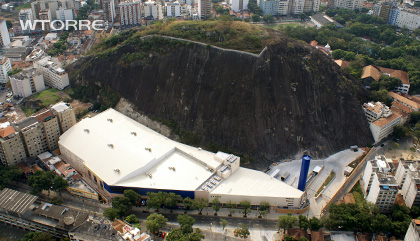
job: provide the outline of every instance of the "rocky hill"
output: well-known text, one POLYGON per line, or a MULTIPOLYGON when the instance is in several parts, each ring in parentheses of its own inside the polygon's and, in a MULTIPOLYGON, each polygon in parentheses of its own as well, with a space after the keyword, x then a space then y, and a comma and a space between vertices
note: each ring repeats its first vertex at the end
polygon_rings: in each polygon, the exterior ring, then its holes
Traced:
POLYGON ((312 47, 290 39, 277 33, 271 36, 270 43, 259 55, 238 51, 221 49, 210 45, 159 37, 140 38, 136 33, 125 33, 113 44, 92 55, 83 58, 67 68, 75 92, 93 99, 103 99, 103 93, 114 89, 120 96, 129 100, 144 114, 167 125, 179 135, 182 141, 212 150, 221 149, 255 157, 257 161, 252 162, 251 166, 258 168, 270 161, 291 157, 307 149, 316 157, 325 156, 347 148, 351 145, 365 146, 372 143, 372 138, 359 101, 367 96, 361 86, 350 76, 346 74, 324 54, 312 47))

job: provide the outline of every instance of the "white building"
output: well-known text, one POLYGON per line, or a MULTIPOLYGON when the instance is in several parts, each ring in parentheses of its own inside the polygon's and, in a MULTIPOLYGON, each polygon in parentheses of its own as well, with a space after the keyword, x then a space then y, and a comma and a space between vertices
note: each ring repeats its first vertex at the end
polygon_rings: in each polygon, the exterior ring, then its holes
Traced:
POLYGON ((63 21, 69 20, 73 20, 74 19, 73 15, 73 11, 72 9, 60 8, 57 11, 57 19, 63 21))
POLYGON ((46 85, 51 87, 52 88, 56 88, 61 90, 65 88, 65 87, 69 85, 69 79, 68 75, 65 71, 65 70, 57 66, 51 60, 50 62, 50 57, 46 57, 34 63, 34 67, 38 69, 43 76, 46 85))
POLYGON ((395 173, 395 177, 397 182, 400 188, 403 185, 407 176, 408 171, 415 169, 420 166, 420 161, 412 160, 399 160, 399 163, 397 169, 395 173))
POLYGON ((247 10, 248 8, 248 6, 249 0, 232 0, 231 6, 232 5, 231 9, 236 12, 238 12, 242 10, 247 10))
POLYGON ((119 4, 120 16, 120 22, 122 26, 130 26, 141 25, 141 1, 133 0, 130 0, 122 2, 119 4))
POLYGON ((51 109, 54 114, 54 115, 58 117, 61 133, 64 133, 74 125, 76 124, 76 118, 74 110, 67 104, 63 102, 59 102, 51 107, 51 109))
MULTIPOLYGON (((19 20, 23 22, 25 24, 28 20, 31 23, 33 23, 34 19, 34 17, 31 9, 29 8, 27 9, 21 9, 19 12, 19 20)), ((27 30, 22 30, 22 31, 24 34, 32 32, 31 31, 29 27, 27 30)), ((19 24, 20 26, 20 21, 19 24)))
POLYGON ((380 102, 367 102, 369 103, 364 103, 362 108, 363 108, 364 111, 367 119, 369 123, 375 122, 375 121, 380 119, 382 117, 388 117, 393 114, 389 107, 384 104, 380 102))
POLYGON ((10 36, 7 28, 6 21, 4 20, 0 20, 0 47, 7 47, 10 43, 10 36))
POLYGON ((375 159, 367 162, 363 176, 361 180, 362 188, 365 197, 367 201, 373 203, 378 207, 381 212, 389 212, 391 211, 398 193, 398 184, 394 176, 390 175, 390 171, 391 169, 388 162, 392 160, 388 160, 383 156, 376 156, 375 159))
POLYGON ((231 201, 237 203, 246 199, 253 205, 259 205, 261 201, 268 201, 274 209, 300 209, 307 205, 307 199, 305 193, 278 180, 262 172, 240 167, 240 158, 234 155, 220 152, 216 154, 201 149, 176 142, 156 132, 120 113, 112 109, 108 109, 92 118, 85 118, 61 135, 59 142, 61 156, 78 171, 86 182, 97 190, 105 199, 109 200, 122 194, 125 189, 133 189, 142 195, 146 195, 151 191, 163 191, 177 193, 184 197, 212 199, 218 196, 222 204, 231 201))
POLYGON ((409 168, 406 173, 405 179, 402 186, 401 193, 405 202, 406 206, 410 208, 414 205, 420 205, 420 168, 418 164, 417 163, 413 163, 407 167, 409 168))
POLYGON ((210 17, 211 7, 211 0, 197 0, 198 2, 198 13, 199 19, 204 20, 210 17))
POLYGON ((42 75, 38 70, 34 68, 29 68, 31 69, 26 69, 10 77, 11 86, 12 86, 13 95, 18 97, 23 98, 27 97, 33 94, 45 90, 44 79, 42 75))
POLYGON ((361 9, 363 5, 363 0, 333 0, 327 3, 330 7, 337 8, 343 8, 355 10, 356 9, 361 9))
POLYGON ((146 2, 144 2, 144 17, 146 18, 150 16, 154 17, 152 18, 155 19, 163 19, 163 15, 162 10, 160 3, 159 3, 155 1, 149 0, 146 2))
POLYGON ((416 241, 420 240, 420 220, 416 219, 413 219, 411 222, 404 239, 404 241, 416 241))
POLYGON ((396 20, 396 25, 401 28, 407 28, 410 30, 412 30, 416 29, 420 27, 420 11, 414 11, 409 9, 399 8, 398 10, 398 14, 396 20))
POLYGON ((294 14, 299 14, 304 12, 304 10, 305 0, 291 0, 292 6, 291 13, 294 14))
POLYGON ((393 128, 398 125, 401 124, 402 118, 401 114, 393 113, 388 116, 384 116, 377 120, 371 123, 370 124, 370 129, 376 144, 382 140, 387 137, 393 132, 393 128))
POLYGON ((165 3, 166 11, 166 15, 169 17, 180 17, 181 15, 181 6, 179 2, 177 1, 173 1, 175 2, 169 2, 165 3))
POLYGON ((10 59, 6 57, 2 56, 4 57, 0 57, 0 83, 6 84, 9 80, 8 73, 9 72, 12 70, 11 63, 10 59))

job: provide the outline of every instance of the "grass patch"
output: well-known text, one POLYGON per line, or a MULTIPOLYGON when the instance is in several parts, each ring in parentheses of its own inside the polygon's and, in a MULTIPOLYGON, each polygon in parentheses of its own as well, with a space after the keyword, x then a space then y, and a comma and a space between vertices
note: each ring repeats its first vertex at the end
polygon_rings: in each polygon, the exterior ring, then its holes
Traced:
POLYGON ((365 154, 364 154, 353 161, 347 166, 349 166, 353 168, 353 169, 357 167, 367 154, 366 152, 365 154))
POLYGON ((27 3, 26 3, 15 8, 15 10, 20 11, 22 9, 31 8, 31 3, 29 2, 27 3))
POLYGON ((262 27, 267 28, 274 30, 281 30, 283 28, 288 27, 286 26, 294 27, 302 25, 302 23, 297 23, 291 22, 293 23, 276 23, 266 24, 258 25, 262 27))
POLYGON ((25 113, 26 117, 28 117, 35 113, 35 110, 31 108, 24 106, 20 106, 23 112, 25 113))
POLYGON ((61 96, 56 92, 59 92, 60 91, 57 89, 50 89, 37 93, 31 97, 29 98, 34 101, 38 100, 41 101, 41 105, 45 107, 58 102, 59 101, 61 96))
POLYGON ((329 175, 324 182, 317 191, 315 195, 316 198, 321 192, 324 188, 324 186, 328 186, 328 184, 332 181, 335 176, 335 172, 331 171, 329 175))
POLYGON ((356 202, 356 204, 362 203, 366 203, 366 199, 365 201, 364 196, 362 189, 362 188, 359 182, 353 187, 353 189, 349 192, 352 193, 356 202))

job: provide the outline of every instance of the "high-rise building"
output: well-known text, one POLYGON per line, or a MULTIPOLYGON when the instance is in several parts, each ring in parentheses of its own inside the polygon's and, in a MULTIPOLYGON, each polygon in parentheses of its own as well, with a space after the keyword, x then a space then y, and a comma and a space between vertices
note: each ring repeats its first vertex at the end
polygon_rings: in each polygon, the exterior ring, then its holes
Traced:
POLYGON ((122 2, 119 4, 120 16, 120 20, 121 26, 130 26, 141 25, 141 1, 135 0, 130 0, 122 2))
POLYGON ((420 206, 420 167, 417 163, 413 163, 408 166, 408 168, 404 181, 402 185, 401 193, 405 202, 406 206, 410 208, 414 205, 418 206, 419 204, 420 206))
MULTIPOLYGON (((33 23, 34 19, 34 17, 31 9, 29 8, 25 9, 21 9, 19 13, 19 20, 25 24, 29 21, 31 23, 33 23)), ((30 28, 25 29, 27 30, 22 30, 23 35, 24 34, 27 34, 31 32, 30 28)), ((20 26, 20 23, 19 24, 20 26)))
POLYGON ((209 18, 210 17, 211 5, 211 0, 198 0, 198 14, 200 19, 204 20, 209 18))
POLYGON ((22 70, 22 71, 10 77, 11 86, 12 86, 13 95, 18 97, 20 98, 24 98, 41 91, 45 89, 44 80, 43 76, 37 69, 33 68, 29 68, 29 69, 22 70))
POLYGON ((363 5, 363 0, 332 0, 328 2, 328 7, 335 8, 343 8, 355 10, 356 9, 361 9, 363 5))
POLYGON ((6 83, 9 81, 8 72, 10 72, 12 70, 11 63, 10 59, 6 57, 2 56, 1 58, 0 56, 0 83, 6 83))
POLYGON ((157 1, 148 0, 146 3, 145 1, 143 6, 144 10, 144 17, 146 18, 151 17, 154 19, 163 19, 163 16, 161 7, 160 3, 156 2, 157 1))
MULTIPOLYGON (((39 19, 42 20, 47 20, 52 21, 51 10, 49 9, 45 9, 47 10, 41 10, 39 13, 39 19)), ((45 22, 43 31, 48 32, 50 31, 50 24, 46 23, 45 22)))
POLYGON ((109 24, 113 24, 116 16, 115 5, 115 0, 102 0, 102 9, 104 10, 105 18, 105 19, 108 23, 109 24))
POLYGON ((0 159, 3 165, 14 165, 20 163, 26 159, 26 152, 22 141, 18 132, 11 126, 7 123, 2 123, 0 126, 0 159))
POLYGON ((51 110, 44 109, 32 115, 38 122, 42 124, 42 130, 47 144, 48 150, 52 151, 58 148, 58 143, 59 137, 61 133, 59 124, 57 116, 55 116, 51 110))
POLYGON ((416 241, 420 240, 420 220, 417 219, 413 219, 411 222, 406 234, 404 238, 404 241, 416 241))
POLYGON ((74 19, 73 16, 73 10, 71 9, 67 9, 62 7, 57 10, 57 19, 63 21, 69 20, 73 20, 74 19))
POLYGON ((177 17, 181 16, 181 6, 179 2, 177 1, 173 1, 175 2, 171 2, 165 3, 166 11, 166 15, 169 17, 177 17))
POLYGON ((54 115, 58 117, 61 133, 65 133, 71 127, 76 124, 76 118, 74 110, 64 102, 60 102, 52 106, 51 109, 53 111, 54 115))
POLYGON ((10 37, 6 23, 6 21, 4 20, 0 20, 0 47, 5 47, 9 45, 10 43, 10 37))
POLYGON ((42 74, 44 78, 45 84, 46 85, 52 88, 56 88, 61 90, 65 88, 65 87, 69 85, 69 79, 68 75, 65 71, 65 70, 59 67, 54 63, 50 61, 50 57, 46 57, 34 63, 34 67, 38 69, 38 71, 42 74))
POLYGON ((249 0, 232 0, 231 6, 232 4, 232 10, 236 12, 238 12, 242 10, 247 10, 248 8, 248 6, 249 0))

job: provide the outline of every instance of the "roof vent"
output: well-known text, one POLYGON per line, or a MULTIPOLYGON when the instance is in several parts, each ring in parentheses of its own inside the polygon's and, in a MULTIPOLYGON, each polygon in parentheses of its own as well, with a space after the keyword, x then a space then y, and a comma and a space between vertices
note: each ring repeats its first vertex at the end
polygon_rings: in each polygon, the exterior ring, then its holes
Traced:
POLYGON ((90 130, 89 132, 89 129, 84 129, 85 132, 89 134, 90 130))
POLYGON ((110 122, 113 123, 113 119, 109 118, 106 120, 110 122))
POLYGON ((152 174, 148 173, 144 173, 148 176, 150 177, 148 178, 152 178, 152 174))
POLYGON ((137 136, 137 133, 135 132, 131 132, 132 135, 137 136))
POLYGON ((109 144, 107 145, 111 148, 114 148, 113 144, 109 144))
POLYGON ((145 148, 146 151, 152 152, 152 149, 150 148, 145 148))
POLYGON ((203 149, 200 147, 197 149, 200 151, 203 149))
POLYGON ((176 168, 174 167, 167 167, 171 170, 176 171, 176 168))
POLYGON ((114 171, 119 173, 120 171, 120 169, 116 168, 115 167, 114 171))

